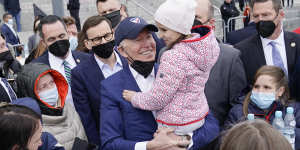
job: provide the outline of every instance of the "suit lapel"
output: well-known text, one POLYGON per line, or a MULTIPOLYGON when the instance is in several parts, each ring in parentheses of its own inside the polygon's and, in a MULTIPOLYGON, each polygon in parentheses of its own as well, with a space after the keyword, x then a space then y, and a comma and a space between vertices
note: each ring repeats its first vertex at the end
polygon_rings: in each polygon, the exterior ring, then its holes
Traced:
POLYGON ((77 66, 79 64, 81 60, 80 61, 80 56, 78 55, 77 54, 75 51, 71 51, 73 57, 75 62, 76 62, 77 66))
POLYGON ((41 55, 43 56, 39 56, 42 57, 43 59, 46 58, 43 62, 44 62, 48 65, 50 66, 49 57, 49 51, 48 50, 43 54, 46 56, 41 55))
MULTIPOLYGON (((91 66, 96 66, 96 67, 92 69, 88 69, 89 67, 87 66, 87 73, 93 75, 93 79, 94 78, 96 83, 100 83, 104 78, 105 80, 105 78, 95 59, 94 55, 92 54, 90 57, 89 61, 90 61, 91 66)), ((94 84, 97 85, 101 85, 99 84, 94 84)), ((100 86, 99 87, 95 87, 95 88, 99 88, 100 86)))
POLYGON ((12 35, 16 38, 15 39, 19 41, 19 40, 18 36, 14 34, 12 30, 5 24, 4 24, 10 33, 12 35))
POLYGON ((289 75, 293 69, 296 59, 296 41, 290 36, 288 32, 284 32, 284 34, 285 46, 287 59, 288 69, 289 75))
POLYGON ((11 102, 10 98, 4 87, 0 84, 0 95, 1 99, 0 102, 4 102, 2 101, 7 102, 11 102))
POLYGON ((127 64, 125 65, 123 65, 123 79, 126 79, 124 84, 124 89, 131 90, 139 92, 141 92, 140 88, 139 88, 137 83, 131 72, 129 68, 129 65, 127 64))
POLYGON ((262 43, 262 42, 259 35, 257 33, 255 40, 256 38, 255 44, 250 47, 254 48, 252 49, 256 51, 255 54, 253 54, 258 62, 259 67, 258 67, 259 69, 262 65, 266 65, 266 61, 263 48, 262 43))

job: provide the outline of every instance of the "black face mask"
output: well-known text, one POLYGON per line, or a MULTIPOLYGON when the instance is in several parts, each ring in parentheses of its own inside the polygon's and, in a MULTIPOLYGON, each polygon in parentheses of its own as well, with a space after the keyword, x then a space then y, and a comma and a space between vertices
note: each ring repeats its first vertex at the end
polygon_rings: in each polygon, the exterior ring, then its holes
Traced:
POLYGON ((69 40, 60 40, 58 41, 57 41, 52 44, 48 47, 49 51, 54 55, 58 57, 64 57, 67 53, 69 51, 69 47, 70 45, 69 40))
POLYGON ((274 32, 276 27, 275 23, 272 21, 258 21, 260 22, 256 23, 256 29, 260 36, 262 36, 264 38, 271 36, 274 32))
POLYGON ((128 59, 131 63, 131 67, 140 74, 146 78, 149 76, 153 69, 155 62, 155 60, 151 61, 144 62, 144 61, 133 60, 131 57, 127 57, 130 59, 128 59))
POLYGON ((0 61, 13 61, 14 59, 11 53, 9 52, 11 51, 7 51, 0 53, 0 61))
POLYGON ((102 44, 95 46, 92 47, 92 51, 98 56, 101 58, 107 59, 108 58, 112 55, 115 43, 114 39, 113 41, 107 42, 109 43, 102 44))
POLYGON ((199 25, 203 25, 202 22, 196 19, 194 19, 193 27, 199 25))
POLYGON ((104 15, 104 17, 105 17, 111 21, 112 27, 113 28, 117 26, 121 20, 120 10, 116 10, 118 11, 115 11, 111 13, 104 15))

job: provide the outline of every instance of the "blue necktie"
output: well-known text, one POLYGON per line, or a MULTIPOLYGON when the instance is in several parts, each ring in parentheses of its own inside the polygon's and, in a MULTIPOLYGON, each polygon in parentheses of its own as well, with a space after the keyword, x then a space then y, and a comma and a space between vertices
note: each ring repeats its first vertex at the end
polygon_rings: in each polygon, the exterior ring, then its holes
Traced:
POLYGON ((15 93, 9 84, 6 78, 1 78, 2 81, 5 85, 9 93, 8 93, 11 99, 11 101, 13 101, 17 99, 17 97, 15 93))
POLYGON ((285 69, 284 64, 281 56, 279 51, 276 46, 276 42, 272 41, 269 43, 272 47, 272 58, 274 66, 280 67, 285 73, 287 75, 288 75, 287 72, 286 67, 285 69))
POLYGON ((70 64, 66 61, 63 62, 66 78, 69 85, 71 84, 71 71, 70 64))

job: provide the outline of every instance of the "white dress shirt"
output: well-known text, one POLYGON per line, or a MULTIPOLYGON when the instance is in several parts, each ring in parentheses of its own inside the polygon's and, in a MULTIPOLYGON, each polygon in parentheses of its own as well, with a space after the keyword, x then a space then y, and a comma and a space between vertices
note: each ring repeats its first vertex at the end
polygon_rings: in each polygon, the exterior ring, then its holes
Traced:
POLYGON ((267 38, 264 38, 260 37, 261 39, 264 52, 266 63, 268 65, 275 65, 273 64, 272 53, 272 47, 269 43, 272 41, 274 41, 276 43, 276 47, 279 51, 281 57, 285 68, 288 74, 288 68, 287 61, 286 50, 285 46, 284 33, 282 29, 281 32, 278 38, 274 40, 271 40, 267 38))
MULTIPOLYGON (((63 63, 64 61, 64 60, 68 62, 71 69, 72 69, 77 66, 77 65, 74 59, 70 50, 69 49, 69 53, 67 57, 65 58, 67 59, 62 59, 53 55, 52 53, 48 51, 49 57, 49 62, 51 69, 53 69, 57 71, 62 74, 65 78, 67 81, 66 77, 63 63)), ((68 94, 66 98, 66 102, 69 102, 70 103, 74 106, 71 92, 71 88, 69 84, 68 89, 68 94)))
POLYGON ((116 57, 116 61, 112 69, 108 64, 103 63, 101 60, 96 57, 96 54, 94 54, 95 59, 104 76, 106 78, 119 71, 122 70, 123 66, 122 68, 122 63, 120 58, 118 54, 114 51, 114 53, 116 57))

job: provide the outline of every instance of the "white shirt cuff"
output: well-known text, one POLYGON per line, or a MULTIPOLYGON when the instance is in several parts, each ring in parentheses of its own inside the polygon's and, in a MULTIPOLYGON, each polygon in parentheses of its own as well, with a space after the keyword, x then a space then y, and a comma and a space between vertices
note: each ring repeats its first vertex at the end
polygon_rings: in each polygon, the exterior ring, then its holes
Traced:
POLYGON ((146 148, 148 141, 144 141, 146 142, 139 142, 135 144, 135 150, 146 150, 146 148))
POLYGON ((193 133, 189 133, 187 134, 191 137, 191 141, 188 147, 189 150, 193 145, 193 140, 192 136, 193 138, 193 133))

